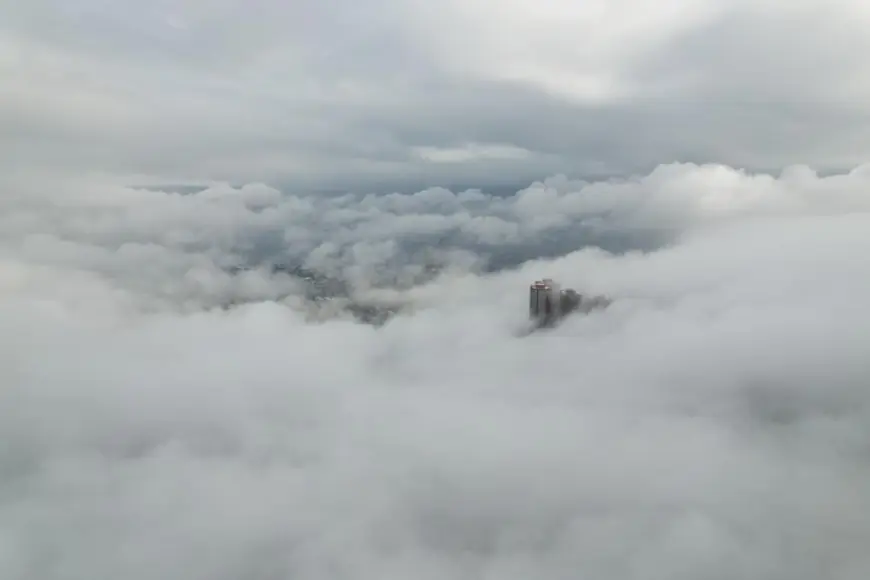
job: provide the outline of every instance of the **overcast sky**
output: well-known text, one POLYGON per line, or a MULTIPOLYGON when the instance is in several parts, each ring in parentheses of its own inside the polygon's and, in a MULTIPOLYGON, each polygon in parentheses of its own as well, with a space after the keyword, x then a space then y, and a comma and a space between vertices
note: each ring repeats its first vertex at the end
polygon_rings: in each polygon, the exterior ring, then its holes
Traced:
POLYGON ((0 146, 3 165, 21 172, 34 167, 113 173, 137 181, 157 179, 175 181, 223 179, 327 187, 373 187, 378 184, 522 183, 558 172, 581 176, 647 171, 662 161, 713 161, 751 168, 774 169, 803 162, 820 169, 848 168, 864 160, 870 150, 870 77, 865 73, 870 47, 870 7, 858 0, 677 0, 647 1, 495 0, 333 0, 159 0, 148 2, 89 0, 0 1, 0 146))
POLYGON ((870 259, 869 4, 856 2, 453 0, 226 0, 192 1, 0 0, 0 580, 632 580, 867 580, 870 576, 870 259), (569 318, 552 331, 528 334, 528 283, 548 275, 585 294, 606 294, 614 300, 607 309, 569 318), (308 301, 301 280, 269 267, 276 262, 304 266, 348 283, 348 300, 404 307, 387 325, 361 325, 329 303, 308 301), (457 185, 514 184, 495 195, 457 185), (158 183, 209 182, 180 193, 158 183), (638 175, 608 181, 586 177, 636 171, 638 175))

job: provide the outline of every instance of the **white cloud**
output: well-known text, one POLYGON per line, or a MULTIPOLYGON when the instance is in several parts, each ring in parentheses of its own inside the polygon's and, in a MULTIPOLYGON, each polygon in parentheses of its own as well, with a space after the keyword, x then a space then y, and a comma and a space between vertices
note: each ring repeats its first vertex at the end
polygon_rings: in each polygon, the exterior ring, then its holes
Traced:
POLYGON ((0 3, 0 329, 0 579, 469 578, 739 578, 864 580, 870 571, 867 357, 870 340, 870 211, 868 155, 867 6, 859 2, 673 0, 658 3, 375 0, 371 2, 162 0, 151 2, 0 3), (583 292, 609 294, 612 306, 546 333, 526 335, 527 283, 547 274, 583 292), (359 323, 387 309, 399 311, 384 325, 359 323))
POLYGON ((116 187, 93 182, 46 183, 38 195, 5 196, 0 216, 0 576, 11 580, 121 576, 127 578, 468 578, 574 577, 578 570, 602 578, 865 578, 870 566, 865 547, 870 538, 866 371, 869 320, 870 268, 860 257, 870 250, 866 168, 824 179, 804 166, 778 176, 746 174, 725 166, 670 165, 631 181, 584 183, 556 177, 504 198, 434 188, 408 196, 298 196, 253 184, 236 190, 220 183, 196 195, 116 187), (307 322, 299 282, 263 267, 235 277, 225 269, 233 262, 306 261, 357 283, 357 298, 407 302, 415 308, 379 328, 340 318, 307 322), (567 322, 552 333, 521 337, 528 280, 549 274, 582 291, 610 293, 616 300, 609 310, 567 322), (499 249, 516 262, 529 250, 561 256, 482 276, 468 259, 499 249), (422 265, 436 248, 452 270, 406 291, 377 281, 422 279, 422 265), (608 233, 640 251, 617 255, 581 246, 608 233), (228 310, 209 308, 229 301, 248 303, 228 310))
POLYGON ((494 145, 468 144, 462 147, 445 148, 429 147, 418 147, 413 150, 417 156, 427 161, 437 163, 464 163, 487 159, 503 159, 508 160, 525 158, 532 153, 527 150, 511 146, 494 145))
POLYGON ((518 1, 477 0, 471 3, 458 0, 430 8, 419 21, 424 28, 423 37, 437 46, 436 53, 451 68, 480 77, 498 81, 514 81, 538 87, 557 96, 582 103, 605 103, 609 100, 650 96, 645 87, 636 87, 625 70, 640 58, 685 33, 706 25, 723 13, 728 5, 717 0, 671 0, 653 5, 636 1, 609 2, 601 1, 578 3, 565 0, 546 0, 534 4, 518 1))

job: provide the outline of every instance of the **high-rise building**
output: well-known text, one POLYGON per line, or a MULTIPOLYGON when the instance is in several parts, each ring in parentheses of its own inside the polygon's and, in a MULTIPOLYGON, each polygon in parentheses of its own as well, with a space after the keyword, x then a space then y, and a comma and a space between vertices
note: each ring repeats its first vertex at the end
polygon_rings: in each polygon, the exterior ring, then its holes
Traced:
POLYGON ((605 297, 600 296, 585 298, 573 289, 561 289, 558 284, 551 279, 547 278, 531 283, 530 290, 529 317, 539 326, 551 326, 570 313, 579 309, 587 313, 596 308, 606 307, 611 301, 605 297))

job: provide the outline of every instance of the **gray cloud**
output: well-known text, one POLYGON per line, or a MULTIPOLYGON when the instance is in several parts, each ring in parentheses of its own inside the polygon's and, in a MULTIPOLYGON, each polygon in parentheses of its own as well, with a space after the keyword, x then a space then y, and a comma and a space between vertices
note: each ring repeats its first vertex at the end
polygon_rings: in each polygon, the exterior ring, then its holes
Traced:
POLYGON ((98 181, 47 182, 4 198, 0 220, 0 353, 0 576, 11 580, 119 576, 130 578, 378 578, 410 575, 435 578, 575 577, 578 571, 604 578, 865 578, 870 565, 864 546, 870 540, 866 373, 870 272, 861 255, 868 250, 867 169, 824 179, 799 166, 778 176, 745 174, 725 166, 671 165, 636 180, 588 183, 553 177, 505 198, 433 188, 413 195, 299 196, 254 183, 238 189, 218 184, 194 195, 118 187, 98 181), (231 276, 230 264, 294 258, 356 283, 357 292, 402 298, 415 308, 379 328, 338 318, 307 323, 296 281, 266 268, 231 276), (549 274, 578 289, 614 296, 612 308, 521 339, 528 280, 549 274), (512 253, 514 268, 481 274, 475 261, 494 247, 512 253), (644 233, 616 254, 587 246, 603 231, 616 237, 644 233), (433 280, 418 277, 427 249, 440 251, 449 268, 433 280), (517 264, 525 247, 557 256, 517 264), (229 299, 248 303, 228 310, 210 308, 229 299), (420 283, 405 289, 393 283, 402 278, 420 283))
POLYGON ((803 162, 823 169, 851 167, 865 160, 868 90, 861 73, 866 55, 866 12, 858 2, 802 3, 668 2, 651 11, 645 3, 585 5, 549 0, 532 8, 519 3, 447 2, 437 5, 397 0, 324 6, 311 2, 227 2, 165 2, 140 6, 82 2, 71 5, 42 2, 3 7, 2 68, 8 87, 0 107, 6 165, 18 171, 49 167, 73 172, 80 166, 137 179, 265 181, 305 187, 370 188, 453 182, 514 184, 561 172, 584 176, 645 172, 661 162, 715 161, 765 170, 803 162), (419 157, 420 150, 466 150, 460 161, 442 162, 458 153, 419 157), (525 157, 492 158, 493 151, 527 150, 525 157))

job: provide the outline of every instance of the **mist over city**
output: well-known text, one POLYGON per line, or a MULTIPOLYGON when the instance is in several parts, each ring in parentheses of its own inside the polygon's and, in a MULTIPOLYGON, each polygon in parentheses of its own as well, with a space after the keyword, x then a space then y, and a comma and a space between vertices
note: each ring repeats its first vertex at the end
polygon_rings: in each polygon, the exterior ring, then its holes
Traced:
POLYGON ((866 580, 870 575, 870 126, 870 8, 858 1, 688 0, 602 2, 454 0, 295 1, 165 0, 150 2, 0 2, 0 565, 2 580, 505 580, 593 578, 603 580, 866 580), (551 327, 530 330, 530 284, 545 277, 584 296, 607 296, 608 306, 570 314, 551 327))

